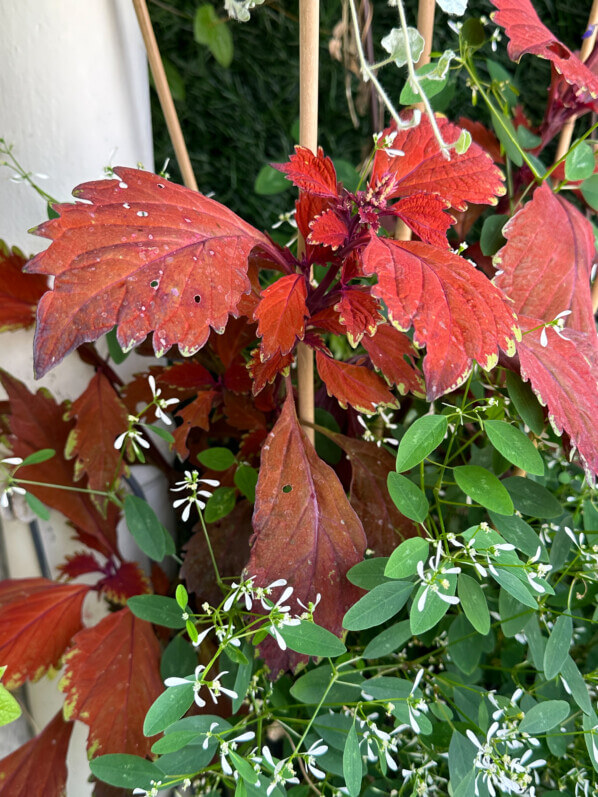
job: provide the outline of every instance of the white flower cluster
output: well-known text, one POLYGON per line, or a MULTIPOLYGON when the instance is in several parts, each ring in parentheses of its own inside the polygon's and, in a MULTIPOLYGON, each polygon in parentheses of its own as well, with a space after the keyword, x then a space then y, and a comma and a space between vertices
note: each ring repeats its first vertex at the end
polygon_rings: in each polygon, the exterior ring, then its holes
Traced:
MULTIPOLYGON (((9 477, 5 487, 0 496, 0 506, 7 509, 9 506, 9 497, 14 494, 25 495, 26 491, 25 489, 12 482, 12 477, 9 477)), ((1 464, 18 467, 23 463, 23 459, 19 457, 8 457, 0 460, 1 464)))
POLYGON ((457 596, 446 594, 446 590, 450 588, 450 583, 446 576, 460 573, 462 568, 453 566, 451 560, 443 561, 444 554, 442 542, 438 542, 436 554, 430 558, 428 566, 429 570, 424 570, 424 565, 422 560, 417 563, 417 574, 421 583, 425 587, 418 600, 417 608, 420 613, 424 610, 428 595, 431 592, 443 601, 454 606, 460 602, 457 596))
POLYGON ((212 496, 212 492, 207 490, 202 486, 205 485, 214 488, 219 486, 220 482, 216 480, 200 478, 198 471, 185 471, 183 479, 175 483, 175 487, 171 488, 172 492, 188 491, 189 495, 178 499, 173 502, 174 509, 184 506, 181 518, 185 523, 189 518, 192 507, 195 507, 199 514, 206 506, 206 500, 212 496))

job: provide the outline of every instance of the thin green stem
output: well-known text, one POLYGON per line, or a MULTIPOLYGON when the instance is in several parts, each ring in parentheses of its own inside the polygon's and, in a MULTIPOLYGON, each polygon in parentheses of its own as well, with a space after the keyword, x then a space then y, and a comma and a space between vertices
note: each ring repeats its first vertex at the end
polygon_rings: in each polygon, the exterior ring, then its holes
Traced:
POLYGON ((203 516, 203 513, 200 511, 198 512, 204 536, 211 560, 218 586, 223 590, 225 586, 221 578, 219 570, 208 533, 203 516))

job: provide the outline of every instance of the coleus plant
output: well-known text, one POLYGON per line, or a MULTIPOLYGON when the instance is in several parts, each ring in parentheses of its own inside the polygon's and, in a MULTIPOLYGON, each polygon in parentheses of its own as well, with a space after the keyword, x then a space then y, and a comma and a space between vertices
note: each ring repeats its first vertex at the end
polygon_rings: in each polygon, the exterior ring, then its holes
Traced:
MULTIPOLYGON (((149 756, 153 739, 143 734, 143 718, 162 690, 161 648, 170 639, 165 628, 184 629, 180 614, 163 615, 161 627, 153 628, 131 597, 169 595, 174 587, 157 563, 149 577, 120 553, 115 526, 123 511, 130 531, 156 563, 176 549, 171 538, 121 483, 130 462, 142 455, 160 466, 173 484, 180 475, 141 434, 151 412, 164 419, 165 395, 179 399, 178 424, 170 440, 179 458, 221 484, 207 503, 205 518, 217 532, 211 553, 200 530, 188 540, 181 575, 199 602, 218 603, 220 580, 244 573, 262 588, 284 578, 304 606, 320 602, 318 624, 340 636, 343 617, 362 593, 345 575, 370 550, 382 556, 422 529, 412 518, 400 514, 385 487, 395 462, 386 447, 361 439, 360 414, 399 410, 398 394, 435 401, 464 384, 475 364, 488 371, 499 363, 529 383, 565 444, 589 475, 598 471, 596 336, 589 290, 595 242, 591 223, 545 179, 534 184, 522 167, 520 194, 506 199, 502 173, 481 145, 474 143, 446 159, 429 118, 417 122, 410 112, 378 136, 371 171, 363 188, 350 192, 339 183, 331 159, 301 147, 279 168, 300 191, 295 217, 306 248, 301 256, 281 247, 219 203, 145 171, 117 168, 112 179, 83 184, 73 191, 78 203, 55 205, 56 216, 36 230, 53 243, 28 263, 18 252, 2 252, 4 329, 29 324, 36 304, 35 369, 40 377, 75 349, 97 370, 85 392, 71 404, 58 405, 45 391, 33 395, 9 373, 0 377, 9 397, 5 428, 11 474, 6 493, 24 491, 32 509, 56 508, 69 519, 83 548, 60 567, 66 583, 34 578, 0 584, 0 661, 8 667, 4 685, 11 689, 43 675, 64 660, 65 708, 38 737, 0 763, 0 794, 20 795, 37 782, 45 795, 62 793, 65 754, 74 718, 89 725, 89 756, 116 752, 149 756), (291 371, 299 344, 314 350, 323 403, 339 422, 329 436, 345 454, 337 472, 316 453, 297 415, 291 371), (484 272, 485 258, 473 262, 455 250, 466 231, 468 206, 500 204, 506 242, 496 254, 494 282, 484 272), (123 351, 140 346, 151 333, 154 354, 169 358, 125 386, 91 343, 113 330, 123 351), (80 607, 91 591, 105 597, 113 611, 92 628, 83 627, 80 607), (56 761, 51 782, 35 763, 51 744, 56 761), (401 242, 391 236, 399 218, 417 238, 401 242), (209 553, 217 559, 218 579, 206 574, 209 553), (93 586, 73 579, 96 574, 93 586), (55 277, 52 288, 44 292, 46 275, 55 277)), ((578 104, 592 104, 598 92, 593 74, 549 40, 527 1, 497 2, 497 21, 509 34, 513 58, 530 51, 552 60, 578 104)), ((302 661, 301 654, 281 648, 273 631, 260 648, 274 676, 302 661)), ((439 115, 435 123, 445 143, 462 141, 461 129, 439 115)), ((185 521, 201 495, 197 482, 190 499, 178 498, 185 521)), ((180 656, 176 635, 167 649, 180 656)))

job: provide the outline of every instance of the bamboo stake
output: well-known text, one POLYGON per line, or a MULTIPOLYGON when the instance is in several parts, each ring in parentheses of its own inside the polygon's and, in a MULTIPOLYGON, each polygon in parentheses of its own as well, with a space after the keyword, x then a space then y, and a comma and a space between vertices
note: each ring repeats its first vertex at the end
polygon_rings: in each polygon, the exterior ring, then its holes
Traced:
POLYGON ((148 60, 175 154, 186 187, 198 191, 198 187, 193 171, 170 89, 168 83, 147 7, 146 0, 133 0, 134 7, 145 44, 148 60))
MULTIPOLYGON (((300 0, 299 7, 300 47, 300 115, 299 144, 317 153, 318 99, 319 40, 319 0, 300 0)), ((313 425, 315 421, 314 392, 314 362, 312 349, 303 344, 299 344, 297 355, 298 383, 298 408, 300 421, 305 422, 303 429, 312 443, 316 440, 313 425)), ((305 243, 299 235, 297 256, 301 257, 305 250, 305 243)))

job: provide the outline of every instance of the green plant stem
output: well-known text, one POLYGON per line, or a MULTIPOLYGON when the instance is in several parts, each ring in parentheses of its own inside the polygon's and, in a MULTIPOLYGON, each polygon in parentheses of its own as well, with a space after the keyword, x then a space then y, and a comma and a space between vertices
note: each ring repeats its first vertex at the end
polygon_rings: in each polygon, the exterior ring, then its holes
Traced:
POLYGON ((215 557, 209 536, 203 516, 202 511, 198 512, 202 529, 216 578, 217 583, 221 590, 224 590, 225 586, 221 578, 218 566, 215 557))

